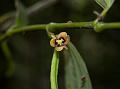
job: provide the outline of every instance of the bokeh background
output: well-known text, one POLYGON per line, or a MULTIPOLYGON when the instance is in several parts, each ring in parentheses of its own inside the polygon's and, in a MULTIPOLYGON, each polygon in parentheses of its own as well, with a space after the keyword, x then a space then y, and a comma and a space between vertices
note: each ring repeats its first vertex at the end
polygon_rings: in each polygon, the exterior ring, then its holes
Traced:
MULTIPOLYGON (((31 32, 27 32, 19 34, 16 35, 8 39, 8 45, 10 50, 13 57, 13 61, 15 65, 15 70, 14 74, 10 77, 6 77, 5 72, 7 68, 8 63, 0 47, 0 89, 50 89, 50 82, 49 77, 51 61, 53 50, 54 49, 49 46, 49 39, 46 33, 46 31, 35 31, 31 32)), ((93 89, 120 89, 120 29, 110 29, 97 33, 92 29, 87 29, 76 28, 72 29, 61 29, 58 31, 67 31, 71 38, 71 40, 78 50, 84 59, 88 68, 89 73, 92 81, 93 89)), ((102 9, 93 1, 95 0, 21 0, 21 1, 27 9, 36 3, 40 4, 35 8, 40 7, 37 11, 34 12, 29 15, 29 24, 46 24, 52 22, 56 22, 58 23, 70 21, 76 22, 85 21, 91 21, 95 19, 96 17, 97 16, 93 14, 93 11, 96 11, 101 12, 102 9)), ((105 18, 104 17, 104 22, 120 22, 120 0, 116 0, 114 4, 107 14, 105 18)), ((14 0, 0 0, 0 14, 1 16, 9 12, 15 11, 15 9, 14 0)), ((64 84, 64 59, 61 58, 60 61, 59 76, 58 81, 59 79, 59 89, 65 89, 64 84)), ((1 23, 0 26, 0 32, 2 33, 9 27, 8 24, 1 23)), ((13 23, 14 22, 13 17, 12 19, 8 19, 9 23, 13 23)))

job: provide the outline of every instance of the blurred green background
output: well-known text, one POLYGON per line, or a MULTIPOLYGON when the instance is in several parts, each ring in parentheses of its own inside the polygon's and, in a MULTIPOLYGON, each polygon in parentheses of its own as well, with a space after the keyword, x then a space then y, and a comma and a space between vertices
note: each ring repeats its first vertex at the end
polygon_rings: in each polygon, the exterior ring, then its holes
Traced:
MULTIPOLYGON (((0 89, 50 89, 50 82, 49 77, 53 47, 52 49, 49 45, 49 39, 45 31, 35 31, 31 32, 27 32, 19 34, 16 35, 8 39, 8 45, 12 54, 14 63, 15 65, 15 72, 12 77, 6 77, 5 74, 6 69, 7 71, 8 63, 6 59, 0 47, 0 89)), ((73 29, 69 29, 69 31, 66 29, 61 29, 58 31, 67 31, 71 38, 71 40, 83 57, 87 65, 90 76, 92 81, 93 89, 120 89, 120 84, 119 86, 120 80, 120 44, 120 29, 118 29, 106 30, 99 33, 95 33, 93 29, 87 29, 75 28, 73 29)), ((93 1, 95 0, 21 0, 21 1, 27 9, 28 8, 37 3, 39 3, 40 4, 35 7, 41 7, 37 10, 29 14, 29 24, 46 24, 52 22, 58 22, 56 23, 71 21, 75 22, 84 21, 91 21, 95 19, 96 17, 93 13, 95 10, 99 12, 101 12, 102 9, 93 1)), ((114 4, 104 19, 104 22, 120 22, 120 0, 116 0, 114 4)), ((0 14, 1 16, 6 13, 10 12, 15 11, 14 0, 0 0, 0 14)), ((59 85, 59 89, 65 89, 64 86, 64 59, 62 58, 60 59, 59 78, 58 77, 59 85)), ((2 33, 14 22, 14 18, 10 19, 8 19, 8 23, 0 23, 0 33, 2 33)), ((28 9, 31 10, 33 9, 28 9)))

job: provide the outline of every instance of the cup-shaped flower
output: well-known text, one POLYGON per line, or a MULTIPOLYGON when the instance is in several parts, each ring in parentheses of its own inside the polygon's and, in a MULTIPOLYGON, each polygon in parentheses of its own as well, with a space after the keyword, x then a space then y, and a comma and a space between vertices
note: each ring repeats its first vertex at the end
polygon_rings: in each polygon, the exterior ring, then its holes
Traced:
POLYGON ((60 34, 52 36, 52 39, 50 40, 50 44, 53 48, 54 46, 57 51, 61 51, 66 48, 67 48, 67 45, 70 40, 69 35, 68 36, 66 32, 61 32, 60 34))

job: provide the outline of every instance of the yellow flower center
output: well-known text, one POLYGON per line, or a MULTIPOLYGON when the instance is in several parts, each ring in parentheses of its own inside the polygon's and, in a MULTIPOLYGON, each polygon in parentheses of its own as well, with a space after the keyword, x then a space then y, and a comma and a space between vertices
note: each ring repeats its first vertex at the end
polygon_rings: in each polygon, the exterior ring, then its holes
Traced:
POLYGON ((60 40, 56 40, 56 41, 58 45, 62 45, 64 41, 63 39, 58 39, 60 40))

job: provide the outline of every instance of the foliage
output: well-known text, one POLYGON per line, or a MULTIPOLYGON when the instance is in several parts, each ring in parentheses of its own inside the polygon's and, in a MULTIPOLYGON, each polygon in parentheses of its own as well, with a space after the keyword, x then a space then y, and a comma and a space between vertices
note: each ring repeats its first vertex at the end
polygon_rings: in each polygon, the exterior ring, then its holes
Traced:
POLYGON ((115 0, 94 0, 104 9, 108 8, 109 9, 113 4, 115 0))
MULTIPOLYGON (((70 21, 66 23, 56 23, 32 25, 28 25, 28 15, 29 15, 27 10, 22 4, 19 0, 17 0, 15 1, 16 5, 16 15, 14 25, 13 23, 6 32, 0 35, 0 39, 1 45, 3 52, 6 57, 7 61, 9 62, 8 64, 7 77, 9 77, 13 75, 14 73, 14 68, 12 68, 16 66, 13 66, 14 62, 13 61, 12 55, 7 44, 7 39, 17 33, 29 31, 39 30, 43 30, 47 31, 47 35, 51 37, 54 41, 54 46, 52 47, 55 47, 52 60, 51 66, 50 79, 51 85, 51 89, 59 89, 58 85, 58 81, 57 76, 58 78, 59 60, 60 62, 59 53, 61 52, 65 56, 65 85, 66 89, 92 89, 92 85, 87 68, 87 67, 82 56, 79 53, 75 47, 72 43, 67 41, 66 45, 64 42, 66 39, 65 40, 63 36, 59 37, 59 35, 55 35, 55 31, 57 31, 57 29, 66 28, 91 28, 95 30, 93 31, 99 32, 103 31, 101 30, 116 28, 120 28, 120 24, 119 22, 109 23, 99 22, 107 13, 112 6, 115 0, 95 0, 99 6, 100 5, 103 9, 103 10, 94 21, 86 22, 72 22, 70 21), (62 50, 58 50, 60 51, 60 52, 57 52, 56 48, 59 47, 61 47, 62 44, 62 50), (57 41, 59 41, 58 45, 57 42, 57 41), (62 37, 62 41, 61 39, 62 37), (56 43, 57 45, 56 47, 56 43)), ((71 36, 70 38, 72 38, 71 36)))
POLYGON ((68 46, 68 50, 66 50, 65 55, 64 53, 66 59, 65 74, 66 89, 92 89, 91 81, 90 80, 87 69, 82 57, 81 57, 79 53, 75 47, 72 43, 69 43, 68 46))

